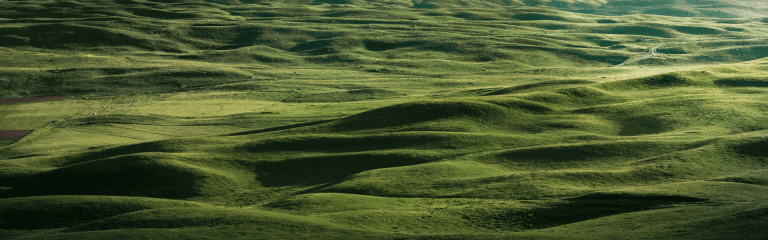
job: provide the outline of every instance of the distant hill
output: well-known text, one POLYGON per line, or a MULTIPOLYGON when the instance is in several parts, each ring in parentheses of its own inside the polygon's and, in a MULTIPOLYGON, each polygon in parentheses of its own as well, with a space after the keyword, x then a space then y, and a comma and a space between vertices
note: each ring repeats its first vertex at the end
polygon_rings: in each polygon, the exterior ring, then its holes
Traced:
POLYGON ((768 16, 768 3, 764 1, 752 0, 522 0, 526 5, 535 6, 548 6, 562 10, 584 13, 603 15, 615 15, 648 14, 683 17, 709 17, 732 18, 751 18, 764 17, 768 16))
MULTIPOLYGON (((528 6, 539 7, 547 7, 560 10, 600 15, 619 15, 648 14, 683 17, 751 18, 768 17, 768 2, 756 0, 203 0, 207 2, 230 5, 247 4, 279 5, 316 4, 358 4, 390 6, 399 6, 409 8, 435 9, 442 8, 495 8, 528 6)), ((199 2, 199 0, 155 0, 159 2, 199 2)))

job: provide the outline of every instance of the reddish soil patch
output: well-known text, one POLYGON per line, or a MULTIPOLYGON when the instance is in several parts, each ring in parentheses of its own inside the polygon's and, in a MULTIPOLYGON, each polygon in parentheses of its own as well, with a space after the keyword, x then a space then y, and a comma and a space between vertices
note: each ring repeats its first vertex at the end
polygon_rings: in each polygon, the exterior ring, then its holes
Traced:
POLYGON ((0 145, 8 145, 18 140, 32 132, 31 130, 0 130, 0 145))
POLYGON ((55 100, 65 98, 62 96, 53 96, 51 97, 40 97, 24 98, 4 99, 0 99, 0 104, 9 103, 27 102, 38 101, 51 100, 55 100))

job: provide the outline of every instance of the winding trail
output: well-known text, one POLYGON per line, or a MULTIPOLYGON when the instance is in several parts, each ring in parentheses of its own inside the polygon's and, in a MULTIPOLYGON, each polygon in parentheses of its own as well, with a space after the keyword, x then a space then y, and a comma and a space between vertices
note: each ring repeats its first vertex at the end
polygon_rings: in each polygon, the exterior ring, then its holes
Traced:
POLYGON ((633 63, 650 58, 656 55, 657 55, 657 49, 664 46, 665 45, 660 45, 652 48, 650 54, 635 58, 628 60, 620 64, 612 66, 610 67, 619 67, 624 65, 633 63))

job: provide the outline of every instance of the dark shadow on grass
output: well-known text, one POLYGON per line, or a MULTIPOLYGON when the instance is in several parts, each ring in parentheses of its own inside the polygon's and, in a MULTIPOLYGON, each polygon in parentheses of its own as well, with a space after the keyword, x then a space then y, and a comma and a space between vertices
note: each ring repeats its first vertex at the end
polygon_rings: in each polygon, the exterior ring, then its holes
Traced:
POLYGON ((718 29, 706 27, 684 26, 675 26, 674 29, 682 33, 697 35, 715 35, 724 33, 724 31, 718 29))
POLYGON ((621 129, 619 133, 620 136, 632 136, 652 134, 657 134, 673 130, 673 126, 676 125, 674 121, 658 117, 659 116, 644 116, 640 117, 636 117, 620 120, 621 129))
POLYGON ((761 140, 744 144, 741 144, 734 147, 737 153, 753 157, 768 157, 768 143, 768 139, 761 139, 761 140))
POLYGON ((650 195, 610 194, 594 193, 579 197, 567 199, 565 202, 527 211, 517 211, 504 213, 479 219, 481 225, 487 228, 538 229, 548 228, 566 224, 580 222, 592 219, 627 213, 671 207, 675 205, 693 203, 707 200, 705 199, 681 196, 650 195))
POLYGON ((630 79, 604 83, 600 85, 614 89, 620 90, 643 89, 665 88, 672 87, 679 87, 694 86, 699 84, 688 76, 684 76, 676 73, 668 73, 640 78, 630 79))
POLYGON ((527 21, 542 20, 563 21, 567 20, 568 19, 559 16, 547 14, 535 13, 524 13, 522 14, 517 14, 511 17, 514 18, 512 19, 527 21))
POLYGON ((335 119, 331 119, 333 120, 323 120, 304 123, 294 124, 283 126, 274 127, 247 131, 233 133, 223 136, 235 136, 248 135, 262 133, 278 131, 290 129, 317 125, 335 121, 335 119))
POLYGON ((597 23, 606 24, 615 23, 619 23, 621 22, 611 19, 600 19, 602 20, 597 20, 597 23))
POLYGON ((722 80, 717 80, 716 79, 715 84, 722 86, 733 87, 768 87, 768 81, 764 80, 750 79, 720 79, 722 80))
POLYGON ((389 153, 388 154, 364 153, 360 154, 351 154, 327 156, 289 159, 275 162, 259 162, 252 165, 257 175, 257 180, 265 187, 293 186, 297 185, 308 186, 322 184, 338 180, 353 174, 374 169, 395 167, 413 165, 427 162, 432 159, 425 157, 412 155, 389 153))
POLYGON ((483 119, 508 119, 510 116, 508 109, 495 104, 464 101, 435 101, 431 102, 414 102, 389 106, 372 110, 341 119, 333 125, 334 129, 338 131, 352 131, 402 126, 440 119, 460 118, 483 119))
POLYGON ((383 51, 400 48, 415 46, 427 44, 427 42, 423 41, 409 41, 393 42, 373 40, 365 40, 363 43, 367 51, 383 51))
POLYGON ((317 40, 319 41, 315 41, 303 43, 298 44, 288 50, 288 51, 293 52, 301 52, 313 50, 322 48, 329 47, 333 44, 331 40, 317 40))
POLYGON ((182 13, 170 12, 162 10, 150 9, 145 9, 137 8, 129 10, 135 15, 138 16, 154 18, 163 19, 184 19, 193 18, 198 17, 194 14, 182 13))
POLYGON ((155 141, 109 148, 101 149, 95 149, 92 151, 81 154, 65 156, 59 159, 60 166, 66 166, 100 159, 146 152, 182 152, 185 148, 183 142, 186 140, 163 140, 161 141, 155 141))
POLYGON ((600 47, 608 47, 616 45, 622 43, 619 41, 605 40, 596 41, 600 47))
POLYGON ((659 53, 670 54, 687 54, 687 53, 683 48, 678 46, 679 47, 664 47, 657 49, 658 54, 659 53))
POLYGON ((122 46, 126 47, 130 46, 154 50, 159 50, 171 52, 182 52, 174 42, 154 39, 144 39, 137 35, 137 32, 125 31, 106 27, 81 25, 73 23, 57 23, 53 24, 47 24, 35 25, 27 27, 7 28, 2 35, 11 35, 13 39, 6 37, 9 42, 0 41, 0 46, 12 46, 23 45, 50 49, 63 48, 67 45, 75 45, 95 47, 96 46, 122 46))
MULTIPOLYGON (((353 90, 341 92, 330 92, 301 95, 297 95, 289 96, 281 102, 307 103, 312 102, 342 102, 363 101, 365 100, 386 98, 398 96, 402 96, 402 94, 398 92, 380 89, 356 89, 358 90, 353 90)), ((375 71, 373 69, 368 71, 380 72, 389 72, 389 70, 375 69, 375 71)))
POLYGON ((155 208, 174 207, 192 207, 198 205, 191 202, 153 199, 126 197, 102 196, 36 196, 32 197, 5 199, 0 200, 0 229, 22 229, 26 230, 60 228, 67 228, 131 212, 155 208))
POLYGON ((209 177, 198 173, 189 171, 182 166, 172 165, 156 160, 152 157, 136 155, 129 155, 88 162, 57 169, 23 178, 14 183, 12 191, 3 193, 0 198, 27 196, 56 195, 98 195, 155 197, 164 198, 184 198, 198 196, 202 193, 198 182, 209 177))
POLYGON ((286 151, 319 152, 337 153, 370 151, 375 150, 397 149, 410 148, 427 145, 431 145, 442 142, 448 142, 447 138, 439 135, 421 134, 399 134, 395 135, 377 135, 355 136, 329 136, 325 135, 319 136, 305 136, 286 138, 273 139, 266 141, 247 143, 242 145, 238 148, 249 152, 258 153, 263 152, 286 151))
POLYGON ((498 154, 497 157, 505 161, 522 162, 530 162, 538 164, 543 164, 563 162, 591 162, 608 160, 614 162, 624 158, 640 159, 680 151, 698 148, 710 144, 710 141, 682 143, 672 145, 668 143, 660 142, 630 141, 617 141, 615 142, 603 142, 584 144, 549 146, 542 146, 509 150, 498 154))
POLYGON ((670 30, 665 28, 660 27, 644 26, 617 26, 613 27, 601 28, 593 30, 594 33, 616 34, 629 35, 639 35, 657 37, 670 38, 674 37, 674 33, 670 30))
POLYGON ((484 95, 485 96, 497 95, 515 93, 522 91, 527 90, 543 87, 552 86, 562 85, 579 84, 590 84, 596 82, 585 80, 552 80, 554 81, 549 81, 527 84, 519 85, 498 90, 484 95))

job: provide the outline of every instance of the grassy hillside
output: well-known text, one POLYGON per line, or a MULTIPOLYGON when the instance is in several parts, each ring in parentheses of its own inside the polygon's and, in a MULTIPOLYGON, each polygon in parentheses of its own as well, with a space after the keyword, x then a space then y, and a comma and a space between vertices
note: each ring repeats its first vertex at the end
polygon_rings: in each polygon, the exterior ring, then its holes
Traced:
MULTIPOLYGON (((537 7, 592 14, 614 16, 618 15, 647 14, 682 17, 747 18, 759 18, 768 16, 768 5, 764 1, 754 0, 608 0, 460 0, 419 0, 415 1, 393 0, 370 1, 350 0, 264 0, 257 1, 251 0, 202 0, 206 2, 234 6, 239 6, 245 4, 255 4, 277 6, 336 4, 344 4, 365 5, 379 7, 387 7, 421 9, 481 8, 487 8, 496 9, 522 7, 522 6, 537 7)), ((284 16, 293 14, 283 14, 275 12, 252 12, 252 14, 266 17, 271 16, 284 16)), ((175 2, 198 3, 202 1, 185 0, 163 1, 164 2, 175 2)), ((185 18, 191 15, 175 14, 173 18, 185 18)), ((147 11, 138 14, 144 14, 155 13, 147 11)))
POLYGON ((756 18, 765 17, 768 13, 768 6, 764 1, 746 0, 668 0, 664 1, 654 0, 606 0, 602 1, 592 0, 522 0, 526 5, 545 6, 565 10, 591 14, 608 15, 647 14, 684 17, 704 17, 727 18, 756 18))
MULTIPOLYGON (((768 232, 768 180, 766 78, 767 59, 766 20, 759 18, 691 18, 642 14, 612 16, 583 14, 588 8, 629 6, 627 1, 562 2, 554 1, 421 1, 118 1, 0 1, 0 99, 14 99, 0 102, 0 130, 32 130, 27 135, 0 148, 0 237, 11 239, 137 239, 144 238, 255 239, 560 239, 762 239, 768 232), (17 98, 62 96, 53 100, 23 102, 17 98)), ((637 9, 668 6, 635 1, 637 9)), ((668 1, 672 4, 695 4, 690 1, 668 1)), ((712 0, 696 6, 720 4, 712 0)), ((607 10, 598 14, 626 14, 607 10)))

